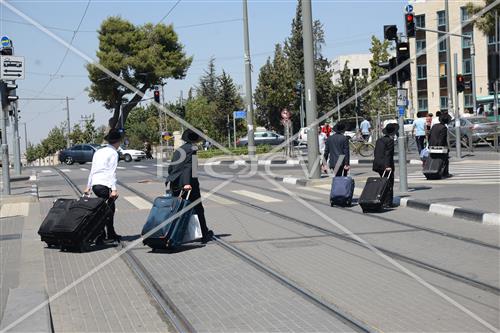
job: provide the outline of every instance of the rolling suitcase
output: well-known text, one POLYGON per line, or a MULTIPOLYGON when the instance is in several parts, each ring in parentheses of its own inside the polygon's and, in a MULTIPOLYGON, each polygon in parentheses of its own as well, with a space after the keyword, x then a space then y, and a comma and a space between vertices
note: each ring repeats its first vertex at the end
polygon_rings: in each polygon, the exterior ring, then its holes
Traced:
POLYGON ((358 202, 361 207, 363 212, 372 212, 381 211, 387 195, 388 193, 388 177, 390 177, 392 171, 391 170, 386 178, 385 173, 380 177, 369 177, 362 192, 358 202))
POLYGON ((430 179, 440 179, 443 177, 444 167, 444 162, 442 158, 434 156, 431 155, 425 162, 424 166, 423 167, 423 173, 425 177, 429 180, 430 179))
POLYGON ((189 221, 193 213, 193 209, 189 209, 181 214, 178 214, 190 204, 189 197, 189 191, 186 199, 180 197, 174 197, 171 192, 167 192, 165 196, 157 197, 154 201, 153 206, 141 233, 144 245, 150 246, 153 250, 160 249, 174 248, 182 244, 186 234, 189 221), (170 219, 169 223, 163 223, 170 219))
POLYGON ((38 233, 41 237, 41 241, 46 242, 49 247, 59 245, 59 242, 57 238, 54 233, 53 228, 57 223, 63 223, 68 211, 72 204, 78 200, 72 199, 57 199, 54 203, 52 208, 49 211, 47 215, 41 224, 39 228, 38 233))
POLYGON ((84 196, 71 205, 64 220, 58 222, 53 226, 53 231, 60 245, 62 250, 75 250, 81 252, 87 250, 91 243, 95 241, 98 236, 102 233, 105 223, 112 213, 109 207, 108 200, 100 198, 92 198, 84 196))
POLYGON ((346 207, 351 206, 355 183, 352 177, 348 176, 347 172, 345 170, 345 175, 338 177, 333 177, 331 190, 330 197, 330 203, 332 207, 335 205, 346 207))

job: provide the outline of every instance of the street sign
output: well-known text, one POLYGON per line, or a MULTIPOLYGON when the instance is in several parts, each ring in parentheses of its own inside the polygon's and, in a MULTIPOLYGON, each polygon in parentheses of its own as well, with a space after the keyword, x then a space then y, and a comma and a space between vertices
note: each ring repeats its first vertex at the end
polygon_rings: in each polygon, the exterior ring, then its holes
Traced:
POLYGON ((246 111, 242 110, 238 110, 240 111, 234 111, 233 114, 233 118, 236 119, 245 119, 246 117, 246 111))
POLYGON ((401 88, 397 90, 397 106, 404 107, 405 107, 408 105, 407 94, 407 89, 401 89, 401 88))
POLYGON ((5 80, 21 80, 25 78, 24 57, 18 56, 0 56, 0 79, 5 80))
POLYGON ((413 11, 413 5, 409 4, 405 7, 405 11, 408 13, 412 13, 413 11))
POLYGON ((286 109, 283 109, 281 112, 281 117, 286 120, 290 118, 291 117, 291 113, 286 109))
POLYGON ((12 41, 6 36, 2 36, 0 40, 0 43, 2 47, 12 47, 12 41))
POLYGON ((405 107, 401 106, 399 108, 399 116, 404 116, 405 114, 405 107))

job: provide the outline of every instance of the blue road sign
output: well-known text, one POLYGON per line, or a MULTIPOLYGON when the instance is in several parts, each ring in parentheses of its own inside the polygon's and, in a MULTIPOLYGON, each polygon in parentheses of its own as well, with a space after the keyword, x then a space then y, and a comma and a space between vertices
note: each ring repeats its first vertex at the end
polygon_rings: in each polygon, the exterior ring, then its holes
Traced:
POLYGON ((413 6, 409 4, 409 5, 406 6, 405 9, 407 13, 412 13, 413 11, 413 6))
POLYGON ((6 37, 8 36, 4 36, 0 39, 0 43, 2 47, 10 47, 12 46, 12 42, 11 42, 10 38, 6 37))
POLYGON ((399 107, 399 116, 404 116, 405 112, 405 107, 399 107))
POLYGON ((245 119, 246 117, 246 111, 242 110, 238 110, 240 111, 234 111, 233 114, 234 119, 245 119))

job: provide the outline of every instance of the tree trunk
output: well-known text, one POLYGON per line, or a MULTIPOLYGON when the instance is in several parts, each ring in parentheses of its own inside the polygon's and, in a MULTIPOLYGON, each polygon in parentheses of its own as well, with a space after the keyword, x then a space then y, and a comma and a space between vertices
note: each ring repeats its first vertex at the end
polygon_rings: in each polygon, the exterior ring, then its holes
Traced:
POLYGON ((127 119, 128 115, 133 108, 141 101, 143 97, 141 96, 150 88, 150 84, 145 84, 139 89, 142 94, 135 94, 132 98, 127 104, 123 105, 122 110, 123 123, 125 124, 127 119))
POLYGON ((113 115, 108 121, 109 128, 111 129, 115 128, 117 124, 119 119, 120 113, 121 104, 118 104, 115 108, 113 114, 113 115))

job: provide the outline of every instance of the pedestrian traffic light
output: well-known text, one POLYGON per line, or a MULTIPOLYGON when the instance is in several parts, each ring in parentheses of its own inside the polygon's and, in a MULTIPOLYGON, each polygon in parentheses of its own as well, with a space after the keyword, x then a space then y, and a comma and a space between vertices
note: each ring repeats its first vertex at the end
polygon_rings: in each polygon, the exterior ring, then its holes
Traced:
POLYGON ((411 78, 411 73, 410 64, 408 60, 410 59, 410 54, 409 43, 407 42, 399 42, 396 46, 397 65, 400 65, 406 62, 408 62, 407 64, 398 71, 398 78, 399 82, 403 83, 410 80, 411 78))
POLYGON ((464 91, 465 89, 465 85, 464 78, 462 74, 457 74, 456 77, 456 88, 458 93, 460 93, 464 91))
MULTIPOLYGON (((395 57, 391 57, 388 61, 378 63, 378 66, 389 71, 393 69, 397 66, 397 62, 395 57)), ((394 73, 389 75, 389 74, 384 75, 380 76, 388 83, 393 86, 396 86, 397 82, 397 78, 396 73, 394 73)))
POLYGON ((405 16, 406 30, 406 34, 408 38, 415 37, 415 21, 414 14, 412 13, 406 13, 405 16))
POLYGON ((395 25, 384 25, 384 39, 387 40, 397 40, 397 26, 395 25))
POLYGON ((16 84, 12 83, 1 82, 0 84, 0 88, 1 98, 2 107, 6 107, 8 105, 12 102, 18 100, 19 96, 16 96, 15 91, 18 86, 16 84))
POLYGON ((154 90, 154 100, 156 103, 160 103, 160 94, 159 90, 154 90))
POLYGON ((492 52, 488 54, 488 81, 492 82, 500 79, 500 59, 499 52, 492 52))

